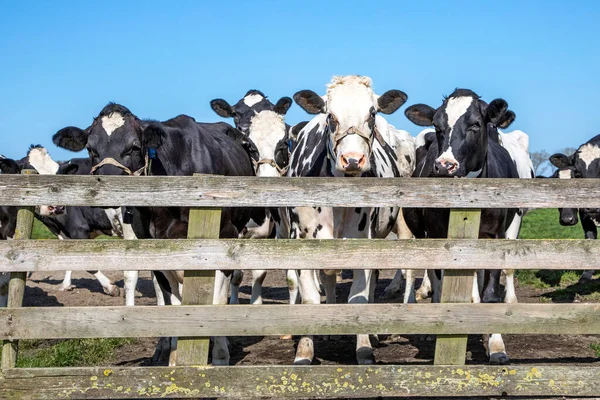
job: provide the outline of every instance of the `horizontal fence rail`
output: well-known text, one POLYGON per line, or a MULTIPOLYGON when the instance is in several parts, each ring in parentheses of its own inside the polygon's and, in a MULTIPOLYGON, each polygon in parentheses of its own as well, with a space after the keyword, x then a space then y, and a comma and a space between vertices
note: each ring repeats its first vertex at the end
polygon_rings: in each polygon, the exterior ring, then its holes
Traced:
POLYGON ((23 241, 0 241, 0 271, 43 271, 88 270, 93 266, 105 271, 129 269, 134 270, 180 270, 287 269, 472 269, 600 269, 600 242, 591 240, 474 240, 470 239, 386 240, 353 239, 345 240, 258 240, 236 239, 182 239, 178 240, 163 240, 107 241, 103 240, 23 241))
POLYGON ((187 336, 254 336, 296 334, 354 334, 358 332, 389 334, 477 334, 493 332, 512 334, 595 334, 600 332, 600 304, 481 304, 444 303, 440 304, 427 304, 277 305, 252 306, 248 305, 160 307, 156 306, 116 307, 33 307, 0 309, 0 339, 58 339, 69 338, 187 336))
POLYGON ((291 206, 328 206, 332 207, 387 206, 447 208, 490 208, 513 207, 541 208, 574 207, 600 208, 600 182, 596 179, 495 179, 369 178, 354 179, 338 178, 289 178, 229 177, 208 175, 179 177, 169 176, 136 177, 124 176, 88 176, 0 175, 0 204, 19 206, 43 205, 132 206, 165 206, 226 207, 253 206, 264 207, 291 206))
POLYGON ((531 366, 411 366, 315 366, 225 367, 135 367, 40 369, 14 369, 6 371, 6 379, 0 379, 0 398, 18 398, 27 393, 27 399, 94 398, 126 399, 135 398, 223 398, 244 399, 249 397, 258 398, 357 398, 421 396, 438 398, 449 396, 463 398, 474 396, 553 396, 597 396, 600 391, 600 367, 586 366, 547 366, 543 367, 531 366))

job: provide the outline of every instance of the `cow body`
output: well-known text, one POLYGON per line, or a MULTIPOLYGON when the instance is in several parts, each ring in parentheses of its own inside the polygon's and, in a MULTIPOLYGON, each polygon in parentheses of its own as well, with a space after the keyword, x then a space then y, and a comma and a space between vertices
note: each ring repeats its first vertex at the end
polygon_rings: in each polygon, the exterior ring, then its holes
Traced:
MULTIPOLYGON (((485 103, 471 90, 458 89, 449 96, 437 110, 422 104, 411 106, 406 111, 406 115, 412 122, 422 126, 435 126, 435 134, 425 133, 422 143, 426 143, 426 151, 417 151, 423 158, 419 159, 414 176, 425 177, 518 178, 519 173, 511 155, 500 143, 499 139, 489 132, 506 120, 508 106, 504 100, 498 98, 489 104, 485 103)), ((408 225, 417 238, 447 238, 450 209, 424 209, 404 209, 404 216, 408 225)), ((481 221, 479 231, 479 238, 507 238, 507 230, 517 225, 516 234, 521 223, 512 225, 519 210, 511 209, 486 209, 481 211, 481 221)), ((486 271, 486 279, 482 297, 484 302, 498 302, 503 300, 498 290, 500 271, 486 271)), ((509 361, 500 335, 495 334, 490 337, 489 348, 490 362, 503 364, 509 361)), ((440 302, 441 276, 439 271, 428 271, 433 287, 433 301, 440 302)), ((476 290, 473 294, 474 301, 479 301, 480 291, 476 290)))
MULTIPOLYGON (((370 78, 357 76, 334 77, 328 87, 327 94, 323 98, 308 90, 296 93, 294 100, 309 113, 317 115, 299 132, 296 145, 292 153, 288 177, 304 177, 308 176, 357 178, 362 176, 377 177, 400 177, 397 154, 385 140, 384 135, 389 139, 389 132, 381 133, 380 129, 388 129, 387 122, 376 112, 393 113, 406 101, 406 95, 399 91, 389 91, 379 97, 374 94, 370 78)), ((290 226, 290 239, 373 238, 385 238, 394 226, 398 212, 398 207, 368 208, 295 207, 287 209, 290 226)), ((373 297, 375 281, 370 270, 353 270, 353 280, 348 303, 368 303, 373 297)), ((300 291, 303 303, 320 304, 319 290, 311 270, 301 270, 299 278, 300 291)), ((356 360, 361 364, 374 363, 373 353, 368 335, 357 335, 356 360)), ((295 364, 310 364, 314 356, 312 337, 306 336, 299 341, 296 355, 295 364)), ((326 292, 328 302, 335 302, 335 271, 323 271, 321 275, 326 292)))
MULTIPOLYGON (((209 124, 197 122, 189 116, 181 115, 163 122, 140 120, 125 107, 111 102, 100 113, 92 125, 85 130, 74 127, 64 128, 54 135, 53 140, 58 146, 75 151, 87 148, 93 165, 92 172, 96 174, 117 175, 137 175, 149 173, 153 175, 186 176, 196 173, 231 176, 253 176, 254 171, 248 151, 244 148, 245 142, 244 135, 226 123, 209 124)), ((162 239, 185 238, 187 234, 189 207, 138 207, 139 217, 148 237, 162 239)), ((220 238, 236 238, 250 217, 250 210, 242 208, 224 208, 221 215, 220 238)), ((154 271, 158 281, 165 294, 165 302, 180 304, 181 275, 172 271, 154 271)), ((213 304, 226 304, 230 274, 217 271, 216 281, 213 304)), ((216 338, 213 353, 213 365, 229 364, 229 355, 226 338, 216 338)), ((170 363, 174 363, 175 355, 171 353, 170 363)), ((167 352, 162 349, 156 349, 163 355, 167 352)), ((145 232, 140 232, 142 238, 145 232)))

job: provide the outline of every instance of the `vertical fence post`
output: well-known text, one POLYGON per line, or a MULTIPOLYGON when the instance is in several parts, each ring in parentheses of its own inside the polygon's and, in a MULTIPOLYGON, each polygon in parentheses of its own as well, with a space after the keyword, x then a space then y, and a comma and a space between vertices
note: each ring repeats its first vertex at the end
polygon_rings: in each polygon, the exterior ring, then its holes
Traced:
MULTIPOLYGON (((26 283, 26 278, 27 272, 11 272, 8 289, 7 308, 22 307, 26 283)), ((31 239, 34 220, 34 207, 21 207, 18 211, 17 216, 17 220, 14 238, 16 240, 31 239)), ((18 340, 5 340, 3 343, 1 365, 2 369, 13 368, 16 366, 18 351, 18 340)), ((27 175, 36 174, 35 170, 23 170, 22 173, 27 175)))
MULTIPOLYGON (((184 278, 182 298, 182 305, 212 305, 215 281, 215 270, 211 271, 184 271, 184 278)), ((218 239, 220 230, 221 208, 192 208, 190 211, 188 229, 188 238, 193 239, 218 239)), ((204 365, 208 364, 208 358, 210 337, 183 337, 178 339, 177 350, 177 365, 204 365)))
MULTIPOLYGON (((471 302, 472 290, 474 271, 470 270, 446 270, 444 274, 441 293, 441 303, 467 303, 471 302)), ((466 360, 467 335, 438 335, 437 337, 434 360, 434 364, 439 365, 464 365, 466 360)), ((481 211, 477 209, 453 209, 450 213, 448 233, 448 239, 477 239, 479 234, 481 211)))

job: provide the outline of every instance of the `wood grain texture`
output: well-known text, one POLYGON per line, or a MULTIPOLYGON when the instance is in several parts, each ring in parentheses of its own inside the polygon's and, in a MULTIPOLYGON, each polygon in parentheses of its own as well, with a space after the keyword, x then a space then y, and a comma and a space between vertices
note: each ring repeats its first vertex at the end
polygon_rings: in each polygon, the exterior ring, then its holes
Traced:
POLYGON ((82 176, 71 175, 61 176, 30 176, 0 175, 0 204, 11 205, 45 205, 49 204, 103 206, 181 206, 210 207, 243 206, 275 207, 282 206, 337 206, 344 207, 367 206, 435 207, 448 208, 483 208, 496 207, 555 208, 560 207, 587 208, 600 208, 600 182, 596 179, 559 180, 555 179, 498 179, 374 178, 349 179, 341 178, 289 178, 285 179, 257 177, 190 176, 184 177, 82 176), (440 193, 451 193, 452 196, 440 196, 440 193))
POLYGON ((14 369, 5 371, 5 377, 0 379, 0 399, 72 399, 106 398, 115 399, 146 398, 228 398, 238 399, 255 398, 366 398, 419 396, 438 398, 448 396, 462 398, 473 396, 532 396, 573 397, 596 396, 600 393, 600 366, 579 366, 575 368, 567 366, 528 365, 502 367, 492 366, 411 366, 397 365, 375 366, 333 366, 329 366, 213 367, 133 367, 14 369))
MULTIPOLYGON (((473 279, 473 271, 465 270, 445 270, 442 283, 441 300, 442 303, 471 303, 473 279)), ((464 365, 466 360, 467 335, 437 335, 434 359, 434 364, 439 365, 464 365)), ((450 211, 448 231, 448 239, 477 239, 479 236, 479 229, 481 217, 480 210, 454 209, 450 211)))
MULTIPOLYGON (((215 270, 185 270, 184 275, 182 302, 183 305, 207 305, 213 303, 213 297, 215 281, 215 270)), ((199 239, 214 238, 218 239, 220 230, 221 214, 221 209, 217 208, 205 209, 195 209, 190 210, 188 229, 188 238, 193 239, 199 239)), ((192 365, 207 365, 210 345, 210 337, 183 337, 178 339, 177 360, 177 365, 187 366, 192 365)))
POLYGON ((255 336, 293 334, 301 335, 314 334, 354 334, 362 332, 389 334, 477 334, 493 332, 509 334, 598 334, 600 330, 600 304, 446 304, 393 304, 275 305, 250 306, 246 305, 199 306, 73 307, 30 307, 0 310, 0 339, 41 339, 117 337, 194 336, 255 336))
MULTIPOLYGON (((25 291, 26 281, 26 272, 11 272, 8 289, 7 308, 22 307, 25 291)), ((21 241, 30 239, 31 237, 35 215, 34 214, 34 207, 23 207, 18 210, 14 237, 15 241, 21 241)), ((15 368, 18 354, 18 342, 13 340, 3 342, 1 364, 2 368, 15 368)), ((36 173, 34 170, 23 170, 22 174, 29 176, 36 173)))
POLYGON ((340 240, 263 240, 221 239, 185 240, 151 240, 117 241, 93 240, 61 241, 36 240, 26 241, 0 241, 0 271, 42 271, 87 270, 93 265, 102 265, 103 271, 128 269, 149 270, 203 270, 216 269, 227 270, 238 269, 242 264, 244 269, 279 269, 289 264, 306 269, 402 269, 482 269, 548 269, 561 270, 566 268, 583 270, 600 268, 600 240, 448 240, 444 239, 406 240, 368 240, 362 239, 340 240))

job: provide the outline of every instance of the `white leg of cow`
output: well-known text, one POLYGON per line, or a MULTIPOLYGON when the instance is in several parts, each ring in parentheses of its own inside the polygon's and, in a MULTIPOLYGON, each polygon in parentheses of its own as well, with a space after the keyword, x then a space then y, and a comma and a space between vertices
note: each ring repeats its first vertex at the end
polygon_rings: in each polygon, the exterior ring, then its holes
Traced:
POLYGON ((298 302, 299 298, 298 299, 299 293, 298 274, 296 270, 286 270, 286 280, 288 287, 290 304, 295 304, 298 302))
POLYGON ((506 353, 505 346, 501 334, 492 334, 489 339, 488 345, 488 349, 490 360, 490 364, 497 365, 505 365, 509 363, 509 359, 506 353))
POLYGON ((262 285, 266 276, 267 272, 266 270, 252 270, 252 285, 251 300, 251 304, 263 304, 262 293, 262 285))
POLYGON ((163 292, 154 273, 155 272, 151 272, 151 275, 155 292, 156 296, 157 304, 159 306, 163 306, 165 305, 165 301, 163 292))
MULTIPOLYGON (((315 282, 314 273, 312 270, 302 270, 299 274, 299 289, 303 304, 320 304, 320 296, 319 289, 315 282)), ((299 365, 310 365, 314 357, 314 345, 312 336, 303 336, 298 343, 294 364, 299 365)))
POLYGON ((0 307, 7 307, 8 293, 10 277, 10 273, 2 272, 0 272, 0 307))
POLYGON ((418 300, 422 300, 427 299, 432 291, 432 285, 427 272, 427 270, 424 271, 424 276, 421 284, 419 288, 416 292, 416 299, 418 300))
MULTIPOLYGON (((213 301, 213 305, 226 305, 228 301, 228 291, 231 279, 231 274, 228 278, 222 271, 217 270, 215 273, 215 283, 213 301)), ((213 337, 214 342, 212 356, 212 366, 220 366, 229 365, 230 358, 228 346, 228 342, 226 337, 213 337)))
POLYGON ((124 286, 126 301, 126 306, 134 306, 135 302, 135 292, 139 275, 138 271, 124 271, 124 286))
POLYGON ((239 304, 239 294, 240 286, 243 280, 244 272, 241 270, 235 270, 232 277, 231 282, 231 296, 229 302, 229 304, 239 304))
POLYGON ((403 304, 413 304, 417 302, 416 298, 415 287, 415 270, 407 269, 409 270, 405 270, 405 290, 403 298, 403 304))
POLYGON ((481 303, 479 280, 478 279, 478 272, 476 271, 475 270, 472 288, 472 303, 481 303))
MULTIPOLYGON (((371 281, 373 275, 371 270, 354 270, 353 279, 348 301, 349 304, 368 304, 371 281)), ((358 365, 370 364, 374 364, 374 356, 368 334, 359 334, 357 337, 356 354, 358 365)))
POLYGON ((113 297, 119 297, 121 294, 119 288, 107 277, 100 271, 95 271, 94 275, 103 288, 103 291, 107 294, 113 297))
POLYGON ((75 285, 72 285, 72 271, 65 271, 65 276, 62 283, 59 288, 58 290, 61 291, 70 291, 70 290, 74 289, 75 285))
POLYGON ((515 292, 514 275, 514 270, 505 270, 504 273, 505 273, 506 281, 505 288, 506 290, 504 302, 509 304, 518 303, 517 297, 515 292))
POLYGON ((401 291, 402 283, 404 279, 404 274, 405 270, 396 270, 395 274, 392 280, 388 286, 384 289, 384 293, 381 297, 385 299, 390 299, 395 297, 401 291))

